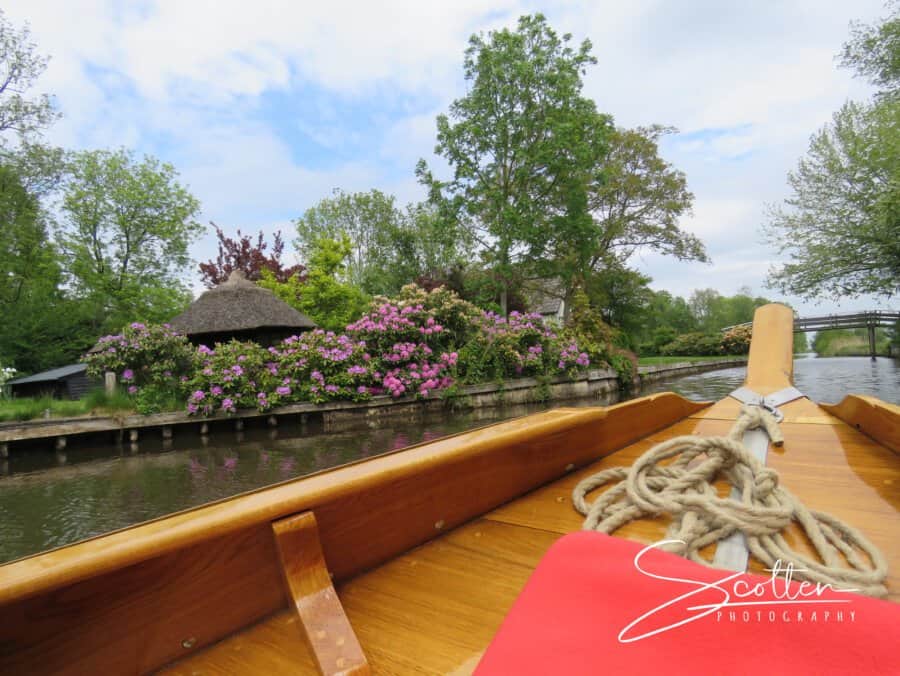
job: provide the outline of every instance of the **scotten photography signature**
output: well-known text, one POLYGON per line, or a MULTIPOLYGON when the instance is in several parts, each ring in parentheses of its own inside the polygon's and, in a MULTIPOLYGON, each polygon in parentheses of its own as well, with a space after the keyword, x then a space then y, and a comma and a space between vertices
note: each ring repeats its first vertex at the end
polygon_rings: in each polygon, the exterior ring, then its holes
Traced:
POLYGON ((658 580, 680 583, 689 586, 688 591, 641 614, 620 631, 617 639, 622 643, 632 643, 682 626, 717 612, 721 614, 722 609, 735 607, 825 604, 850 604, 850 599, 824 599, 820 598, 827 590, 844 593, 858 591, 855 589, 836 589, 831 584, 802 581, 792 590, 791 583, 795 573, 804 571, 790 562, 784 564, 779 558, 769 571, 772 575, 767 581, 753 584, 742 578, 744 572, 735 572, 713 582, 707 582, 658 574, 642 567, 641 560, 646 553, 656 548, 670 544, 685 544, 679 540, 665 540, 647 546, 635 555, 634 566, 639 573, 658 580), (708 590, 721 594, 720 601, 687 606, 683 609, 690 614, 662 626, 652 626, 651 619, 668 609, 708 590), (774 598, 763 600, 752 600, 765 596, 768 591, 774 598))

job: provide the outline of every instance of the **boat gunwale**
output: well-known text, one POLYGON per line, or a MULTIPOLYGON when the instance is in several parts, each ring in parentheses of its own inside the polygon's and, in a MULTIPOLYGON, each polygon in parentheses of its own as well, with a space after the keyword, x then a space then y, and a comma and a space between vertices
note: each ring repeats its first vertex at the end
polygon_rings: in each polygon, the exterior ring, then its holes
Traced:
MULTIPOLYGON (((59 548, 0 565, 0 606, 46 593, 245 529, 352 495, 363 489, 371 489, 417 475, 425 469, 433 469, 479 456, 488 456, 493 452, 537 437, 536 424, 548 436, 561 428, 598 422, 623 409, 641 407, 665 399, 684 410, 683 418, 710 406, 714 402, 694 402, 672 392, 654 394, 606 407, 560 408, 496 423, 332 468, 175 513, 59 548), (511 428, 502 435, 492 434, 505 427, 511 428), (527 418, 528 427, 521 426, 527 418)), ((640 434, 650 434, 659 429, 659 425, 651 424, 640 434)))

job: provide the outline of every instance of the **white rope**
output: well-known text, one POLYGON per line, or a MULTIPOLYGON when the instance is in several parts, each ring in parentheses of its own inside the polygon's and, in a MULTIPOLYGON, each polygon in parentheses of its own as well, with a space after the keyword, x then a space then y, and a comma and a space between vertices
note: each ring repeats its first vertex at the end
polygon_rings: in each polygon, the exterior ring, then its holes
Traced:
POLYGON ((744 406, 727 437, 680 436, 661 443, 638 458, 630 468, 620 467, 604 470, 581 481, 573 491, 573 506, 586 517, 583 528, 611 534, 632 520, 668 515, 673 518, 665 538, 686 543, 676 552, 706 566, 711 564, 699 555, 699 550, 738 532, 745 534, 751 554, 771 569, 777 560, 795 563, 794 577, 829 584, 838 589, 852 588, 871 596, 886 596, 887 564, 881 552, 859 531, 826 513, 808 509, 779 482, 779 474, 756 459, 740 441, 745 430, 763 427, 777 446, 784 441, 774 417, 758 406, 744 406), (781 532, 794 521, 805 531, 819 558, 810 558, 792 549, 781 532), (739 489, 741 501, 720 497, 713 484, 720 479, 739 489), (586 495, 613 481, 618 481, 589 504, 586 495))

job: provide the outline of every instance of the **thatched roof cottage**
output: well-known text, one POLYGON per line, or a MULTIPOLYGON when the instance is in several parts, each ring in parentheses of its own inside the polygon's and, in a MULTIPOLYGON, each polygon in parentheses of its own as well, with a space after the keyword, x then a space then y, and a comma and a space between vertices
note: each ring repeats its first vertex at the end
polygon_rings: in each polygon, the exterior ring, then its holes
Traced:
POLYGON ((271 292, 247 280, 241 271, 234 271, 225 282, 205 292, 190 305, 187 310, 169 322, 173 329, 185 334, 195 344, 212 344, 232 339, 251 340, 265 346, 272 345, 287 337, 317 327, 313 321, 278 298, 271 292))

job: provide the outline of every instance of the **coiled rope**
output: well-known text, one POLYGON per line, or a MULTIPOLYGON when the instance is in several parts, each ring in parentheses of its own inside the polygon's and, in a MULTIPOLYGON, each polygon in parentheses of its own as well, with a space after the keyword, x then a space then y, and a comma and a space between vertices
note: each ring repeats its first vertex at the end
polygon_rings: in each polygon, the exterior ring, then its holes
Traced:
POLYGON ((884 556, 861 532, 829 514, 809 509, 779 483, 778 472, 763 465, 741 442, 744 431, 763 427, 774 444, 781 445, 784 439, 773 415, 758 406, 744 406, 727 437, 680 436, 661 443, 639 457, 631 466, 606 469, 583 480, 573 490, 573 505, 586 518, 582 528, 611 534, 633 520, 669 515, 673 518, 665 538, 685 542, 674 552, 705 565, 711 564, 699 555, 699 550, 738 531, 746 536, 749 551, 770 569, 779 560, 795 564, 794 577, 831 585, 836 589, 852 589, 871 596, 885 596, 887 567, 884 556), (781 534, 792 521, 799 524, 816 550, 818 561, 793 550, 781 534), (719 497, 713 483, 722 479, 740 490, 741 501, 719 497), (619 481, 588 504, 587 495, 612 481, 619 481))

